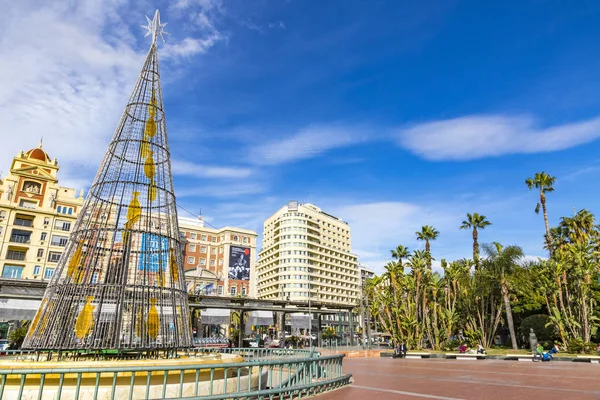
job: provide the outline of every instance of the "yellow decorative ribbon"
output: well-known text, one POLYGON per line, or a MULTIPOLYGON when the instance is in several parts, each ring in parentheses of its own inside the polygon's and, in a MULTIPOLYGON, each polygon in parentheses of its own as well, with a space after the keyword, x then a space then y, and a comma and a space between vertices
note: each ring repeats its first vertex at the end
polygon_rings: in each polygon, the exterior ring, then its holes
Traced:
POLYGON ((95 306, 90 305, 94 298, 94 296, 88 296, 86 299, 87 301, 79 315, 76 321, 75 328, 75 334, 77 338, 82 339, 90 335, 94 327, 93 311, 95 306))
POLYGON ((174 249, 172 247, 169 249, 170 255, 170 261, 169 265, 170 269, 170 273, 172 277, 174 282, 177 282, 178 278, 178 268, 176 258, 174 253, 174 249))
POLYGON ((148 313, 147 326, 147 332, 150 337, 154 339, 158 336, 159 328, 159 317, 158 312, 156 306, 156 298, 150 298, 151 305, 150 309, 148 313))

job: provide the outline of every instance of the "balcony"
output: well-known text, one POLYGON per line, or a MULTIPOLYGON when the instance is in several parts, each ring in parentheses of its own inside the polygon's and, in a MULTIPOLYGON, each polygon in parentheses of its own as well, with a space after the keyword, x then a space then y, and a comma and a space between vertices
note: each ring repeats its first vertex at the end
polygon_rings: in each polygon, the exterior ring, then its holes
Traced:
POLYGON ((23 261, 24 261, 26 256, 26 252, 24 251, 22 251, 8 250, 6 257, 6 259, 10 260, 23 261))
POLYGON ((33 225, 33 220, 20 218, 15 218, 14 223, 14 225, 22 226, 27 227, 32 227, 33 225))
POLYGON ((20 243, 29 244, 30 242, 30 236, 24 236, 16 235, 12 235, 10 238, 10 242, 16 243, 20 243))

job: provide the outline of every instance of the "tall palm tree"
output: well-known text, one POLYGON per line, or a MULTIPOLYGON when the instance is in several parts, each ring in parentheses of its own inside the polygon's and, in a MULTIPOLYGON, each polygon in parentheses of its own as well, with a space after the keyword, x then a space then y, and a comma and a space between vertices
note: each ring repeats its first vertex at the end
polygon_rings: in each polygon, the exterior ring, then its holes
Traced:
POLYGON ((396 249, 392 250, 391 249, 391 254, 392 258, 398 260, 398 264, 401 269, 403 268, 403 259, 408 258, 409 254, 409 248, 402 245, 398 245, 396 249))
POLYGON ((478 269, 479 267, 479 253, 478 234, 478 230, 483 229, 491 224, 484 215, 480 215, 477 213, 472 213, 474 214, 467 213, 467 219, 462 222, 460 229, 472 229, 473 247, 473 260, 475 264, 475 268, 478 269))
POLYGON ((430 248, 430 242, 437 239, 439 235, 439 231, 438 231, 433 227, 428 225, 424 225, 421 230, 416 232, 417 240, 425 241, 425 250, 428 255, 427 264, 428 269, 431 270, 432 268, 432 260, 430 248))
POLYGON ((539 189, 540 198, 540 202, 536 204, 535 212, 539 214, 540 208, 544 211, 543 212, 546 234, 546 244, 552 257, 553 249, 551 245, 551 239, 552 241, 550 230, 547 213, 546 202, 546 193, 554 191, 553 185, 557 179, 543 171, 535 174, 533 178, 526 178, 525 183, 530 190, 534 188, 539 189))
POLYGON ((486 262, 488 263, 495 276, 500 282, 501 291, 504 302, 507 323, 511 338, 512 349, 518 350, 510 299, 511 286, 510 282, 516 268, 518 268, 518 262, 525 255, 519 246, 509 246, 505 248, 498 242, 495 242, 491 245, 484 245, 484 250, 487 256, 486 262))

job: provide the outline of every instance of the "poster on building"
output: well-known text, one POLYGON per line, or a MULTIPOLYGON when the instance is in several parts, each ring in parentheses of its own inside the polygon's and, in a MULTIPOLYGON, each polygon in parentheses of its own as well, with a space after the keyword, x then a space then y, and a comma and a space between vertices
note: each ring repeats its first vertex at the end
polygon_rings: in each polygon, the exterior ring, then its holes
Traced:
POLYGON ((154 234, 144 233, 141 236, 141 252, 139 260, 138 269, 141 271, 146 270, 154 273, 158 272, 160 268, 165 268, 168 264, 169 243, 168 238, 154 234))
POLYGON ((235 246, 231 246, 230 250, 229 261, 229 271, 228 275, 229 279, 242 280, 249 280, 250 270, 250 249, 242 247, 235 246))

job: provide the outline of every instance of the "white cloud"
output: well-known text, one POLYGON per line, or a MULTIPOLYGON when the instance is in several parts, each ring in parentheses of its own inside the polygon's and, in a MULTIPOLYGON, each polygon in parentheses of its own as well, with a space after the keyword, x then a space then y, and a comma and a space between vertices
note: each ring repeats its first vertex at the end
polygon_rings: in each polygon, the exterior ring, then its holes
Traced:
POLYGON ((250 162, 263 165, 273 165, 296 161, 315 157, 330 150, 341 147, 357 144, 369 140, 368 134, 364 130, 350 127, 334 125, 315 125, 304 128, 284 139, 267 142, 252 147, 249 152, 251 156, 250 162))
POLYGON ((600 118, 559 125, 543 128, 539 127, 535 119, 529 116, 475 115, 445 120, 423 123, 398 131, 397 140, 399 145, 429 160, 468 160, 508 154, 522 154, 546 152, 561 150, 590 142, 600 137, 600 118))
POLYGON ((180 189, 176 189, 176 196, 183 198, 186 197, 199 197, 203 198, 214 197, 233 197, 251 194, 260 194, 265 192, 265 187, 260 183, 239 183, 232 183, 217 185, 212 185, 189 187, 180 189))
POLYGON ((182 40, 181 42, 173 44, 169 43, 165 44, 162 50, 161 55, 166 58, 173 57, 188 57, 197 54, 204 54, 219 41, 221 40, 220 34, 215 33, 203 38, 194 38, 188 37, 182 40))
POLYGON ((198 164, 186 161, 178 160, 172 160, 172 170, 173 174, 178 175, 202 178, 246 178, 252 175, 253 171, 251 168, 233 167, 225 167, 219 166, 198 164))
POLYGON ((359 262, 367 265, 375 271, 380 274, 385 264, 391 260, 390 250, 401 244, 407 246, 412 250, 422 248, 423 244, 415 239, 415 233, 424 225, 432 225, 441 232, 440 239, 448 230, 456 230, 458 214, 451 211, 447 207, 441 208, 402 202, 373 202, 351 205, 345 205, 332 208, 330 213, 347 221, 351 229, 352 250, 359 256, 359 262))
MULTIPOLYGON (((44 136, 44 147, 52 157, 56 157, 62 167, 59 177, 63 184, 81 184, 85 181, 90 182, 110 139, 142 65, 146 50, 145 46, 140 53, 132 48, 143 38, 143 32, 139 25, 143 22, 143 14, 130 16, 127 8, 132 3, 122 0, 99 2, 92 0, 81 0, 76 4, 69 2, 37 2, 24 0, 12 3, 0 16, 0 128, 2 143, 0 150, 0 169, 6 170, 10 161, 21 149, 25 150, 37 146, 40 137, 44 136), (140 24, 136 24, 132 34, 128 26, 132 18, 139 18, 140 24)), ((202 52, 215 43, 210 35, 204 39, 189 39, 180 44, 170 44, 172 56, 182 56, 194 52, 202 52)), ((211 173, 225 173, 217 170, 211 173)))

